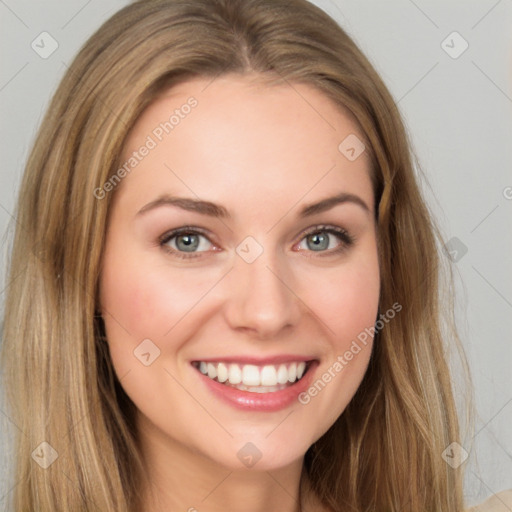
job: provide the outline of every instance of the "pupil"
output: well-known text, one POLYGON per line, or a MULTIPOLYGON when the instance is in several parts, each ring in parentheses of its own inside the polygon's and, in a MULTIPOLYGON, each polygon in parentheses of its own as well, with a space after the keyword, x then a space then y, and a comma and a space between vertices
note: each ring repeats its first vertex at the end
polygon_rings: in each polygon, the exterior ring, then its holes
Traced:
POLYGON ((308 239, 308 244, 310 249, 315 250, 320 250, 327 249, 328 247, 328 238, 329 237, 324 234, 312 234, 308 239), (310 240, 311 241, 313 245, 309 244, 310 240))
POLYGON ((186 252, 191 252, 197 248, 199 244, 199 240, 197 235, 192 235, 182 235, 177 238, 177 247, 181 250, 188 251, 186 252))

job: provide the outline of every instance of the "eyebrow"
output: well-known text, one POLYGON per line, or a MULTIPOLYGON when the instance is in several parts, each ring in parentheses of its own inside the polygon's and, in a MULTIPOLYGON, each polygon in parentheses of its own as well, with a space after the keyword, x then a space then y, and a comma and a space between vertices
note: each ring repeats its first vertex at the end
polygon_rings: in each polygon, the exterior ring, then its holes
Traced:
POLYGON ((357 195, 349 193, 339 193, 341 194, 326 198, 318 202, 304 206, 299 213, 299 217, 303 218, 327 211, 337 205, 347 203, 355 204, 359 206, 368 213, 371 213, 370 209, 366 203, 357 195))
MULTIPOLYGON (((220 205, 207 201, 196 199, 164 195, 147 204, 138 211, 137 216, 144 214, 150 211, 163 206, 174 206, 184 210, 219 218, 230 219, 231 216, 227 209, 220 205)), ((369 207, 359 196, 349 193, 341 193, 334 196, 323 199, 317 202, 306 205, 302 207, 298 214, 299 218, 304 218, 318 214, 327 211, 340 204, 351 203, 359 206, 368 213, 371 213, 369 207)))
POLYGON ((164 195, 147 204, 138 211, 137 216, 162 206, 175 206, 188 211, 220 218, 229 218, 231 217, 228 211, 223 207, 214 203, 197 199, 178 197, 168 195, 164 195))

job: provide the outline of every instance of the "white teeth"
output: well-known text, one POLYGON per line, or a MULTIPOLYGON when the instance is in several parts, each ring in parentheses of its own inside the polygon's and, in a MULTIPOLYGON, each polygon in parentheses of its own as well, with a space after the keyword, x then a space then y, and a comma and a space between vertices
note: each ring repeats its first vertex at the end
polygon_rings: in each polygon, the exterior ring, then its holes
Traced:
POLYGON ((223 363, 219 363, 217 369, 217 375, 218 381, 222 383, 227 381, 229 377, 228 369, 226 365, 223 363))
POLYGON ((211 364, 213 363, 208 363, 207 366, 207 370, 209 378, 214 379, 216 376, 217 378, 217 370, 216 365, 211 364))
POLYGON ((242 371, 242 381, 244 385, 249 386, 259 386, 261 382, 260 375, 260 371, 258 367, 254 365, 244 365, 242 371))
POLYGON ((306 362, 302 361, 276 365, 269 365, 259 366, 251 364, 241 365, 232 363, 212 362, 201 362, 195 364, 201 373, 207 376, 211 379, 242 390, 259 393, 272 392, 282 389, 302 378, 306 369, 306 362))
POLYGON ((303 378, 302 377, 303 375, 306 367, 306 363, 302 361, 297 366, 297 379, 303 378))
POLYGON ((288 371, 285 365, 281 364, 278 369, 277 374, 277 382, 280 384, 284 384, 289 381, 288 380, 288 371))
POLYGON ((229 367, 229 375, 228 379, 231 384, 238 384, 242 382, 242 372, 240 368, 237 364, 231 364, 229 367))
POLYGON ((293 382, 296 380, 297 376, 297 367, 296 363, 292 363, 289 368, 288 371, 288 380, 289 382, 293 382))
POLYGON ((261 386, 275 386, 277 383, 277 373, 275 367, 270 365, 267 365, 262 368, 261 373, 261 386))

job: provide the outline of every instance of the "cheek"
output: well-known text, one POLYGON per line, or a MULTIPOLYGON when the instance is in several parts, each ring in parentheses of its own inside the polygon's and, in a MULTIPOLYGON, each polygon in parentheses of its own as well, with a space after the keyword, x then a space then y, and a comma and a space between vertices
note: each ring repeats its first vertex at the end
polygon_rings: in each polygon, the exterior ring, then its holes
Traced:
POLYGON ((125 259, 116 259, 121 263, 113 265, 106 263, 102 277, 102 284, 101 303, 105 310, 107 316, 112 315, 112 321, 116 321, 128 332, 134 336, 138 337, 142 336, 160 338, 171 328, 178 318, 193 306, 202 290, 195 281, 188 280, 184 272, 176 272, 171 279, 164 279, 165 272, 149 262, 139 259, 135 260, 125 259))
MULTIPOLYGON (((100 295, 107 337, 112 363, 125 391, 138 408, 150 417, 159 415, 155 412, 162 408, 162 394, 169 394, 177 404, 182 396, 182 391, 162 368, 171 368, 168 356, 174 356, 188 337, 191 330, 189 323, 190 311, 204 293, 204 286, 197 282, 190 282, 185 272, 174 272, 171 279, 165 277, 164 269, 153 261, 144 258, 139 254, 135 257, 122 257, 112 254, 105 258, 104 270, 102 274, 100 295), (144 356, 148 352, 150 360, 144 361, 144 356)), ((175 375, 177 370, 173 368, 170 372, 175 375)))
POLYGON ((373 346, 373 330, 378 312, 379 293, 380 289, 378 264, 376 259, 367 265, 361 264, 350 266, 340 269, 328 279, 317 280, 317 284, 324 284, 310 295, 311 304, 315 304, 314 310, 323 325, 326 343, 325 356, 310 387, 299 398, 299 402, 305 406, 315 418, 323 418, 317 423, 314 441, 320 437, 336 420, 343 412, 357 391, 366 372, 373 346))
POLYGON ((176 351, 197 325, 194 321, 194 315, 199 309, 198 304, 218 278, 215 272, 192 274, 185 269, 171 271, 156 258, 148 257, 134 251, 135 256, 115 254, 106 254, 101 280, 100 297, 108 340, 114 365, 119 369, 118 373, 127 372, 135 363, 133 352, 143 340, 150 339, 162 353, 176 351))
POLYGON ((380 278, 377 258, 373 258, 366 264, 349 265, 308 283, 311 290, 308 300, 314 307, 315 312, 323 322, 326 331, 329 337, 338 350, 342 349, 366 329, 374 325, 377 317, 380 288, 380 278))

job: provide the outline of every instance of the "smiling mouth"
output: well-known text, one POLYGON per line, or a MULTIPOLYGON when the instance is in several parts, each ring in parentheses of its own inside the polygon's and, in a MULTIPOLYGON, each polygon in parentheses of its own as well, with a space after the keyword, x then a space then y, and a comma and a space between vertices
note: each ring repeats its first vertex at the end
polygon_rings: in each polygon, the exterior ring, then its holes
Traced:
POLYGON ((310 368, 312 361, 301 361, 269 365, 239 364, 235 363, 194 361, 192 364, 200 373, 214 381, 239 390, 257 393, 272 393, 292 386, 301 380, 310 368))

